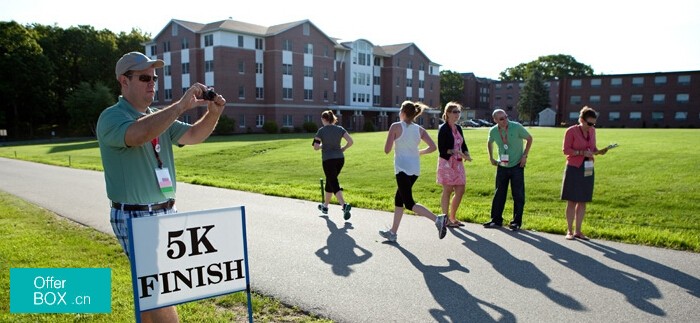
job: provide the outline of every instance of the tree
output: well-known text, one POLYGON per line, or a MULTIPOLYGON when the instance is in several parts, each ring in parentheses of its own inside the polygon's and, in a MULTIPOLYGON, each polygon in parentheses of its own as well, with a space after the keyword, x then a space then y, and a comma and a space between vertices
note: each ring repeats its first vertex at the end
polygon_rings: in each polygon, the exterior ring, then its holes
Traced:
POLYGON ((452 101, 461 102, 463 98, 464 92, 464 79, 460 73, 449 70, 445 70, 440 72, 440 95, 441 107, 444 107, 445 104, 452 101))
POLYGON ((541 56, 536 60, 526 63, 522 63, 514 67, 507 68, 500 73, 500 80, 505 81, 524 81, 535 70, 539 70, 542 74, 543 79, 549 80, 552 79, 559 79, 571 76, 587 76, 594 75, 593 69, 588 65, 583 64, 579 62, 573 57, 569 55, 559 54, 555 55, 541 56))
POLYGON ((520 115, 528 117, 531 125, 532 125, 536 118, 537 113, 546 108, 550 107, 549 94, 549 90, 544 82, 543 75, 538 69, 534 69, 528 76, 525 82, 523 89, 520 94, 520 98, 517 104, 517 108, 520 115))
POLYGON ((116 100, 108 87, 100 83, 98 83, 93 86, 86 82, 81 82, 72 93, 68 94, 65 104, 66 109, 71 120, 70 124, 71 134, 79 136, 92 135, 96 135, 96 124, 100 114, 104 109, 114 104, 116 100))

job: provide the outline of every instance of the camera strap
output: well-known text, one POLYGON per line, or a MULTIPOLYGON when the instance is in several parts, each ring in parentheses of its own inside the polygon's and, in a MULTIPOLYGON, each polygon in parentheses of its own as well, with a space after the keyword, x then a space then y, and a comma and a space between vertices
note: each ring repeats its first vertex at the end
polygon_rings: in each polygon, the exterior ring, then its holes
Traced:
POLYGON ((159 156, 159 153, 161 149, 161 147, 159 143, 159 138, 157 137, 155 137, 151 142, 153 149, 155 157, 158 163, 158 168, 161 169, 162 169, 163 164, 159 156))

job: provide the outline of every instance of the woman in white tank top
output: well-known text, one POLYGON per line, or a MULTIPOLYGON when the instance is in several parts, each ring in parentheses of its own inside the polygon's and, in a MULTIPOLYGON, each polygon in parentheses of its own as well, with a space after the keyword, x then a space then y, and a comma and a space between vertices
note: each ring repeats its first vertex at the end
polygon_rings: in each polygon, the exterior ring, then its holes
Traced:
POLYGON ((425 129, 414 123, 415 118, 419 116, 427 106, 417 102, 404 101, 401 107, 400 114, 401 121, 391 124, 385 146, 385 153, 390 153, 394 144, 394 164, 396 180, 398 187, 395 196, 395 207, 393 224, 390 230, 379 231, 380 235, 390 241, 397 241, 397 231, 403 215, 404 207, 435 222, 440 240, 445 237, 446 231, 445 215, 437 216, 422 205, 415 203, 412 194, 412 187, 420 174, 420 155, 432 153, 438 148, 425 129), (417 149, 421 140, 429 146, 421 150, 417 149))

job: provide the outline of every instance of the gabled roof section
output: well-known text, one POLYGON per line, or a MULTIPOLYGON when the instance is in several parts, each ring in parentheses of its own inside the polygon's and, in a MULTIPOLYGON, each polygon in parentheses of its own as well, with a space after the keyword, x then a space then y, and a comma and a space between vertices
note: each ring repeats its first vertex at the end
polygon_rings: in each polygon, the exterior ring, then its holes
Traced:
POLYGON ((262 26, 228 19, 226 20, 218 21, 204 25, 198 32, 202 33, 215 31, 220 30, 239 32, 242 33, 259 36, 265 36, 269 28, 262 26))
POLYGON ((387 55, 391 56, 395 55, 404 50, 412 45, 415 45, 412 43, 405 43, 403 44, 399 44, 383 46, 378 46, 376 47, 380 47, 383 52, 387 55))
POLYGON ((302 20, 300 21, 292 22, 271 26, 269 27, 266 32, 266 36, 272 36, 281 33, 298 26, 306 22, 311 22, 308 20, 302 20))
POLYGON ((206 26, 203 24, 175 19, 171 19, 171 21, 162 28, 160 32, 153 37, 152 37, 150 41, 146 42, 145 44, 151 43, 152 42, 160 36, 171 24, 176 23, 192 32, 199 32, 203 26, 206 26))

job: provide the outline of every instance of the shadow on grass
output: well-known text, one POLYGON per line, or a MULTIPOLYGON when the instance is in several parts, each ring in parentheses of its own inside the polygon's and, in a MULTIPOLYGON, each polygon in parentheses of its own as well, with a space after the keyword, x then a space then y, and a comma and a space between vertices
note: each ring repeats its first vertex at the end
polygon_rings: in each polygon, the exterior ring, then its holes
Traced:
POLYGON ((63 145, 59 145, 51 147, 48 153, 50 154, 54 153, 58 153, 78 150, 98 148, 99 146, 98 141, 92 141, 88 142, 84 142, 72 144, 63 145))
POLYGON ((667 281, 687 290, 688 293, 700 299, 700 279, 697 278, 673 268, 667 266, 636 255, 627 253, 606 245, 591 241, 590 240, 582 243, 600 252, 606 257, 620 263, 657 278, 667 281))
POLYGON ((486 260, 492 265, 495 270, 507 279, 523 287, 533 289, 538 291, 560 306, 570 309, 578 311, 584 310, 584 306, 575 299, 568 295, 553 289, 549 286, 551 279, 540 270, 532 263, 528 261, 518 259, 513 256, 506 250, 497 244, 484 238, 473 232, 462 229, 451 230, 453 235, 464 241, 465 246, 477 255, 486 260))
POLYGON ((330 265, 332 270, 335 275, 340 276, 347 277, 353 272, 352 265, 361 263, 372 257, 372 253, 364 248, 358 246, 353 238, 348 235, 348 230, 353 229, 351 222, 345 222, 344 226, 340 228, 325 215, 320 218, 324 218, 330 233, 327 239, 327 245, 317 250, 315 253, 321 260, 330 265), (355 252, 357 249, 361 254, 359 257, 355 252))
POLYGON ((463 286, 447 277, 443 273, 454 271, 460 271, 468 273, 468 269, 452 259, 448 259, 448 266, 439 266, 425 265, 413 254, 396 243, 388 243, 387 245, 393 246, 400 250, 415 268, 423 274, 426 283, 435 300, 439 303, 442 309, 430 309, 430 313, 437 322, 515 322, 516 320, 514 315, 508 311, 495 305, 472 296, 463 286), (500 314, 501 318, 494 318, 483 308, 488 308, 496 313, 500 314))
POLYGON ((658 316, 666 316, 666 312, 651 302, 652 299, 660 299, 662 296, 656 286, 650 281, 646 279, 605 265, 588 256, 581 254, 563 246, 562 244, 553 242, 547 239, 523 230, 512 236, 530 245, 549 254, 552 259, 563 266, 568 268, 582 276, 598 286, 616 291, 622 294, 630 304, 647 313, 658 316))

